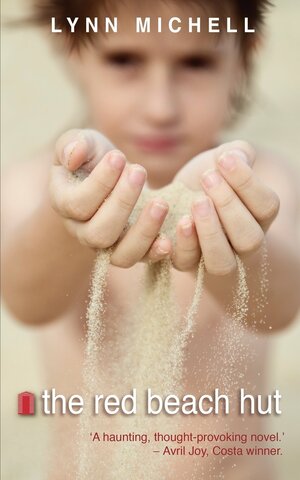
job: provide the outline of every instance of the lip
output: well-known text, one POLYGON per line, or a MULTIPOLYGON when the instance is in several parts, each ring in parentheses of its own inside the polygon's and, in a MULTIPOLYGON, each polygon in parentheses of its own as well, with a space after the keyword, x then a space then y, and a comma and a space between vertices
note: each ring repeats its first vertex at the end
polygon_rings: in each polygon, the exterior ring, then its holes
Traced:
POLYGON ((144 152, 155 153, 163 152, 167 152, 175 149, 179 145, 180 141, 179 136, 168 136, 149 135, 143 136, 136 137, 134 141, 137 147, 144 152))

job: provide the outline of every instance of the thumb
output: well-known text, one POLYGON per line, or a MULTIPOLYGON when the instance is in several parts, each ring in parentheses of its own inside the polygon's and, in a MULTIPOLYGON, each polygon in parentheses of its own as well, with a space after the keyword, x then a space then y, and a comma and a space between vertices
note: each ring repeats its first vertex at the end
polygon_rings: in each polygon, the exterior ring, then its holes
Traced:
POLYGON ((70 171, 74 171, 80 169, 90 173, 106 153, 115 149, 113 145, 106 137, 96 130, 90 129, 71 129, 60 136, 57 141, 55 147, 55 154, 56 152, 54 163, 57 165, 62 165, 70 171))
POLYGON ((238 154, 252 168, 255 161, 256 153, 253 147, 245 141, 239 140, 225 143, 215 148, 208 150, 197 155, 193 158, 179 171, 174 180, 178 180, 185 184, 189 188, 197 191, 202 190, 201 175, 206 171, 210 169, 215 169, 218 161, 222 156, 229 155, 233 153, 238 154))
POLYGON ((242 140, 236 140, 231 142, 225 143, 213 150, 215 159, 216 162, 222 157, 226 155, 236 154, 248 164, 252 169, 255 162, 256 156, 256 152, 254 148, 247 142, 242 140))

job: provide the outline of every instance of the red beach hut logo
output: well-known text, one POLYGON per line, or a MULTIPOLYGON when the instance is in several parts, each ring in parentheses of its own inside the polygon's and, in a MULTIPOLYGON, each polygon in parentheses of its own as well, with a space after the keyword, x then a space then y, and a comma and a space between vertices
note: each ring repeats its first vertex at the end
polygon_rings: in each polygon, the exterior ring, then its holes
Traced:
POLYGON ((32 393, 25 391, 26 392, 19 393, 18 396, 18 414, 21 415, 34 415, 35 413, 35 395, 32 393))

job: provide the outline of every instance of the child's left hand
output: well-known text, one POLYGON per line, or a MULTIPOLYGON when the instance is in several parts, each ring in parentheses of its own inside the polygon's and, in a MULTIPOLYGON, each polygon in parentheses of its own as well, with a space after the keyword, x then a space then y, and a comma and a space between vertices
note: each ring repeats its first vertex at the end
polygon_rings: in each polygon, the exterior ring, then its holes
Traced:
POLYGON ((206 269, 210 274, 221 276, 233 272, 236 267, 235 252, 239 254, 250 254, 258 250, 262 244, 265 233, 276 217, 279 209, 279 198, 272 190, 259 179, 252 169, 255 159, 255 152, 251 146, 245 142, 235 141, 224 145, 199 155, 186 164, 173 180, 181 181, 188 187, 195 190, 199 190, 199 199, 193 204, 191 219, 185 218, 178 223, 176 244, 173 254, 173 263, 176 268, 183 271, 192 270, 198 263, 202 253, 206 269))

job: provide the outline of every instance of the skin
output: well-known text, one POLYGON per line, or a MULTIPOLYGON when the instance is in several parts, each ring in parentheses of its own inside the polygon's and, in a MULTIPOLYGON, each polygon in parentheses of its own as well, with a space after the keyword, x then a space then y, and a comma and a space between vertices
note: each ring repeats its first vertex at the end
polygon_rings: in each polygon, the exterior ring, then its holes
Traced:
MULTIPOLYGON (((221 36, 218 42, 212 35, 188 33, 137 36, 130 19, 134 15, 147 15, 147 3, 140 8, 133 2, 117 11, 117 15, 123 19, 118 35, 99 36, 99 49, 88 48, 81 51, 80 58, 74 51, 68 59, 69 67, 85 96, 93 129, 68 131, 58 139, 49 170, 38 167, 34 161, 22 175, 22 182, 29 185, 35 177, 44 179, 31 202, 38 207, 26 211, 27 221, 24 227, 22 220, 7 224, 7 243, 5 259, 8 275, 3 289, 8 302, 18 316, 33 323, 40 322, 40 310, 45 322, 61 313, 72 304, 79 286, 75 276, 89 272, 95 256, 95 249, 106 248, 120 240, 112 258, 112 265, 127 268, 147 259, 157 261, 170 255, 175 268, 193 275, 201 254, 204 258, 210 290, 221 304, 229 301, 227 289, 235 282, 235 252, 245 257, 250 270, 257 271, 259 261, 256 254, 275 220, 276 226, 268 238, 271 265, 281 278, 284 272, 284 285, 277 281, 277 294, 271 304, 270 318, 275 329, 291 322, 299 305, 295 286, 299 277, 299 255, 296 251, 296 237, 297 197, 286 170, 279 167, 252 169, 257 153, 245 142, 235 142, 213 148, 230 109, 231 97, 244 73, 238 44, 232 35, 221 36), (199 190, 199 198, 188 215, 178 223, 176 245, 172 245, 168 238, 157 239, 158 232, 167 214, 168 206, 160 197, 146 205, 137 223, 124 236, 123 229, 143 187, 158 188, 175 180, 182 180, 189 188, 199 190), (80 167, 90 173, 81 185, 71 185, 66 174, 80 167), (41 293, 32 310, 29 296, 36 283, 41 293), (289 278, 289 306, 283 306, 282 298, 289 278), (52 270, 52 280, 43 287, 38 280, 52 270), (278 215, 279 199, 292 207, 278 215), (60 286, 70 285, 70 296, 60 295, 60 286), (58 244, 61 248, 50 259, 46 253, 58 244), (16 274, 17 257, 22 258, 24 268, 16 274), (45 260, 42 266, 31 267, 39 257, 45 260), (44 192, 50 177, 49 194, 44 192), (282 172, 288 186, 283 187, 282 172), (53 270, 53 261, 61 268, 53 270)), ((171 14, 183 18, 196 13, 172 4, 156 4, 160 17, 169 18, 171 14)), ((148 14, 156 16, 153 4, 148 14)), ((259 153, 259 164, 266 164, 259 153)))

